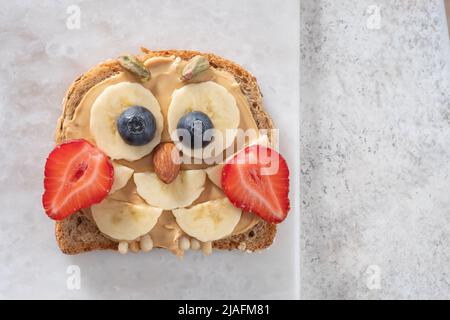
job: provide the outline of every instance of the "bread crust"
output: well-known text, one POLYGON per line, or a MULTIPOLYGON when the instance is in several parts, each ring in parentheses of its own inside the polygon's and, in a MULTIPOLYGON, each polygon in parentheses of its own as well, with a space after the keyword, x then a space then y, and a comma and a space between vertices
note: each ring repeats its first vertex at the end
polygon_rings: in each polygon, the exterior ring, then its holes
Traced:
MULTIPOLYGON (((255 77, 239 65, 233 62, 211 53, 202 53, 197 51, 177 50, 152 51, 141 47, 144 54, 138 57, 143 60, 158 56, 176 56, 186 61, 196 55, 203 55, 207 57, 211 65, 218 69, 227 71, 234 75, 243 93, 247 97, 252 114, 259 129, 273 129, 273 124, 271 118, 264 110, 261 93, 255 77)), ((104 250, 108 249, 117 250, 118 244, 102 235, 93 221, 87 217, 80 211, 60 221, 56 221, 55 232, 57 243, 62 252, 66 254, 75 254, 95 250, 104 250)), ((63 112, 57 124, 55 135, 55 143, 60 143, 66 139, 64 134, 65 122, 71 120, 78 105, 83 97, 89 89, 106 79, 124 70, 116 60, 110 59, 97 65, 76 79, 70 86, 63 99, 63 112)), ((249 251, 255 251, 265 249, 271 245, 276 235, 276 225, 262 220, 250 230, 242 234, 232 236, 213 242, 213 248, 227 250, 239 249, 249 251)))

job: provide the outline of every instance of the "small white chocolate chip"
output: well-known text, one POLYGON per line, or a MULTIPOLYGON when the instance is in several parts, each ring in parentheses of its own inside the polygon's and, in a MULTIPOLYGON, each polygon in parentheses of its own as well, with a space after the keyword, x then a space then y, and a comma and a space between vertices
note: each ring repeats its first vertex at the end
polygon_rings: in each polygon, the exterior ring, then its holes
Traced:
POLYGON ((192 238, 191 241, 191 249, 194 250, 199 250, 201 246, 200 242, 196 239, 192 238))
POLYGON ((130 252, 131 250, 134 254, 135 253, 139 252, 140 248, 139 247, 139 242, 135 241, 133 241, 129 246, 130 252))
POLYGON ((206 255, 210 255, 212 252, 212 242, 210 241, 203 243, 202 248, 203 253, 206 255))
POLYGON ((118 249, 119 253, 124 254, 126 254, 128 251, 128 246, 129 248, 128 242, 124 241, 120 241, 118 245, 118 249))
POLYGON ((153 246, 153 242, 151 237, 147 234, 147 235, 142 236, 140 240, 140 246, 142 251, 144 252, 148 252, 152 250, 153 246))
POLYGON ((181 236, 179 240, 179 248, 184 251, 189 250, 189 249, 191 246, 191 244, 189 238, 185 236, 181 236))
POLYGON ((245 251, 246 249, 246 243, 244 242, 242 242, 238 245, 238 249, 242 251, 245 251))

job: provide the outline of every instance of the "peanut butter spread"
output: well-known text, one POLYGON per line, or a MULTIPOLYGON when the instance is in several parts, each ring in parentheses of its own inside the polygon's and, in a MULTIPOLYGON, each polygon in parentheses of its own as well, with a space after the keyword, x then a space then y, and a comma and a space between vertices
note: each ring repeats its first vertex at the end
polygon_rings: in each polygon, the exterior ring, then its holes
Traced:
MULTIPOLYGON (((167 115, 173 91, 186 84, 179 80, 181 70, 187 62, 174 57, 155 57, 147 60, 144 64, 151 73, 151 79, 141 84, 146 88, 150 90, 159 102, 164 122, 164 127, 161 138, 161 142, 171 141, 167 123, 167 115)), ((122 82, 139 82, 138 78, 127 72, 121 72, 93 86, 84 96, 77 107, 72 119, 65 121, 63 126, 64 134, 67 139, 84 138, 95 145, 95 141, 89 129, 91 107, 96 99, 103 91, 108 86, 122 82)), ((227 89, 234 97, 240 112, 240 121, 239 128, 244 130, 251 129, 258 129, 250 109, 247 99, 241 90, 233 75, 225 71, 211 68, 195 78, 194 82, 213 81, 227 89)), ((157 223, 149 233, 155 246, 167 249, 178 255, 183 255, 178 243, 179 238, 185 234, 178 225, 171 211, 163 211, 157 223)), ((131 177, 126 186, 109 195, 112 199, 138 204, 146 202, 137 194, 135 183, 131 177)), ((208 179, 205 180, 205 188, 201 195, 194 201, 193 205, 208 201, 226 197, 223 192, 208 179)), ((252 213, 243 212, 239 221, 231 235, 241 234, 249 230, 261 219, 252 213)), ((134 162, 122 160, 116 161, 133 169, 137 172, 153 172, 152 153, 150 154, 134 162)), ((208 165, 202 164, 182 164, 181 169, 204 169, 208 165)), ((83 209, 84 213, 90 216, 90 209, 83 209)))

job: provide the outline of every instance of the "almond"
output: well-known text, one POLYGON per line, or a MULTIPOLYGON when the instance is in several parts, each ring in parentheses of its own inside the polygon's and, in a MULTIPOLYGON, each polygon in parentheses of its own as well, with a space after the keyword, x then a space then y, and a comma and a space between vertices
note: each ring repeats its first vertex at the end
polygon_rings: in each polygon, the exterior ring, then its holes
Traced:
POLYGON ((157 147, 153 153, 153 161, 154 169, 156 174, 163 182, 167 184, 172 182, 177 176, 179 172, 180 168, 180 158, 179 153, 174 144, 170 142, 166 143, 162 143, 157 147))

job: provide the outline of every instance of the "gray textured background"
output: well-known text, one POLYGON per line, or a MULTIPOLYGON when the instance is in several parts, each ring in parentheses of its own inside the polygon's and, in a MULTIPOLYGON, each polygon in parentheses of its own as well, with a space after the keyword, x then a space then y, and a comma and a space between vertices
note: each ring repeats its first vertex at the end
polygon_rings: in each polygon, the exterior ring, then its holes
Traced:
POLYGON ((450 128, 449 43, 442 1, 359 1, 303 0, 301 7, 301 99, 301 201, 302 223, 301 286, 303 298, 450 298, 450 128), (373 19, 371 4, 380 10, 379 29, 373 19))

